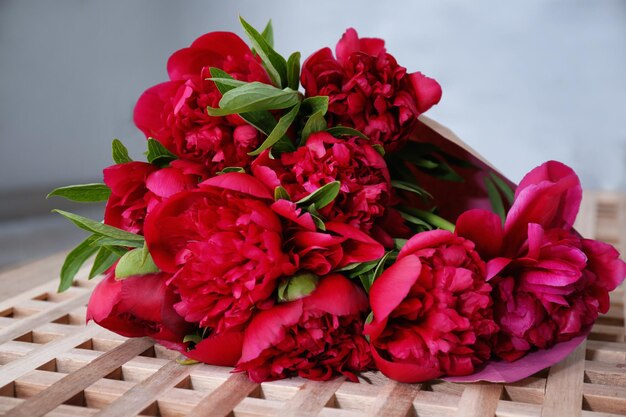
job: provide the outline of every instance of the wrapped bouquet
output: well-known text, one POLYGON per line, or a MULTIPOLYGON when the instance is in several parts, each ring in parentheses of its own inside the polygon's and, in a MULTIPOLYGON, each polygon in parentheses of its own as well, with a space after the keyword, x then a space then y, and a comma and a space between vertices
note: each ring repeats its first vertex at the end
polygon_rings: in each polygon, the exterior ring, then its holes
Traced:
POLYGON ((113 165, 103 170, 104 183, 57 188, 50 194, 78 201, 107 201, 103 222, 57 211, 91 234, 68 255, 61 272, 60 292, 70 287, 80 265, 95 255, 90 277, 104 274, 88 303, 88 319, 126 337, 148 336, 194 361, 233 367, 258 382, 295 376, 324 381, 342 374, 356 382, 360 371, 377 370, 400 382, 417 382, 444 376, 457 381, 515 381, 563 359, 584 339, 599 314, 609 310, 609 293, 625 279, 625 264, 611 245, 581 237, 572 227, 583 196, 580 183, 572 169, 554 160, 532 169, 516 187, 465 146, 442 135, 435 123, 420 115, 439 102, 442 93, 438 82, 418 72, 409 73, 386 51, 383 39, 360 38, 354 29, 347 29, 333 51, 325 47, 301 62, 297 51, 286 59, 274 50, 271 23, 261 33, 240 19, 251 46, 230 32, 210 32, 172 55, 167 64, 169 80, 146 90, 135 105, 134 122, 147 138, 146 162, 132 160, 121 141, 112 141, 113 165))

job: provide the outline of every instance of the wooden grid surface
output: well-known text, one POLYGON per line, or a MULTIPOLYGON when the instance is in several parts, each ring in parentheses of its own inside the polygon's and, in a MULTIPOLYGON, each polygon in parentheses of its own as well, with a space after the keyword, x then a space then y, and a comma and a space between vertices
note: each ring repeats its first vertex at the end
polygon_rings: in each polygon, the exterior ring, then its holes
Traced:
MULTIPOLYGON (((92 324, 85 326, 85 305, 96 282, 85 280, 85 270, 74 287, 62 294, 55 294, 57 270, 43 270, 38 263, 2 274, 28 283, 29 275, 46 273, 52 281, 0 303, 0 413, 9 416, 144 416, 318 416, 339 417, 362 416, 500 416, 504 417, 561 416, 607 417, 626 414, 626 348, 624 315, 626 295, 622 287, 613 293, 611 310, 599 319, 587 341, 562 362, 545 371, 514 384, 459 384, 437 380, 423 384, 403 384, 394 382, 377 373, 366 373, 360 385, 340 379, 324 383, 294 379, 258 384, 250 382, 243 374, 230 374, 231 368, 203 365, 183 366, 174 361, 179 355, 155 344, 148 338, 127 339, 92 324)), ((585 196, 578 229, 583 234, 613 243, 626 254, 626 196, 604 193, 590 193, 585 196)))

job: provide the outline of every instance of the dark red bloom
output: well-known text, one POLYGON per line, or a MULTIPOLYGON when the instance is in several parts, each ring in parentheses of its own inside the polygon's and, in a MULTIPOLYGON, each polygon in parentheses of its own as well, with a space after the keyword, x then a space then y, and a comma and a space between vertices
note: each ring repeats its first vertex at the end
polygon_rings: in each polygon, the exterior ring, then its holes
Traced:
POLYGON ((364 330, 370 337, 373 357, 379 370, 389 377, 402 382, 419 382, 445 375, 466 375, 474 372, 475 367, 490 358, 492 341, 498 329, 492 318, 491 286, 485 282, 486 267, 475 250, 472 242, 443 230, 419 233, 407 242, 400 252, 396 262, 375 281, 370 290, 370 301, 374 319, 364 330))
POLYGON ((136 104, 134 115, 135 124, 148 137, 153 137, 180 158, 196 165, 196 170, 202 173, 203 178, 207 178, 226 167, 231 166, 247 167, 252 159, 247 154, 261 143, 260 133, 237 116, 217 117, 208 116, 206 106, 217 107, 222 95, 213 82, 205 79, 211 77, 210 68, 215 67, 222 69, 238 80, 271 83, 258 58, 254 56, 247 45, 235 34, 228 32, 211 32, 200 37, 193 42, 190 47, 179 50, 170 57, 167 67, 171 81, 159 84, 145 91, 136 104))
POLYGON ((271 159, 268 152, 264 152, 254 161, 252 169, 255 176, 273 189, 280 185, 286 189, 293 201, 300 200, 325 185, 334 181, 341 181, 341 188, 337 199, 318 211, 328 221, 347 223, 366 232, 370 230, 376 220, 384 215, 389 202, 391 185, 386 163, 382 156, 366 142, 357 138, 339 139, 325 132, 311 134, 305 145, 290 153, 282 153, 279 158, 271 159))
POLYGON ((242 354, 236 370, 247 371, 250 379, 257 382, 280 379, 296 375, 315 380, 328 380, 342 373, 352 381, 357 381, 355 373, 369 369, 372 363, 368 344, 362 333, 363 323, 368 306, 367 298, 364 292, 351 281, 339 274, 323 277, 317 288, 308 296, 288 303, 276 305, 256 316, 245 331, 242 354))
POLYGON ((127 337, 136 337, 149 336, 168 347, 180 350, 184 348, 183 340, 184 336, 192 331, 193 326, 185 321, 174 309, 173 305, 179 301, 179 297, 165 284, 172 275, 165 273, 160 273, 131 277, 121 280, 115 280, 114 271, 112 268, 94 290, 89 301, 87 311, 87 321, 93 320, 100 325, 114 332, 127 337))
POLYGON ((320 49, 303 63, 301 81, 307 96, 329 96, 330 100, 327 117, 331 126, 343 125, 356 128, 371 138, 374 143, 381 144, 388 151, 395 150, 405 141, 416 126, 418 116, 439 102, 442 92, 438 82, 418 72, 408 74, 404 67, 398 65, 394 57, 386 52, 383 40, 372 38, 359 38, 355 29, 348 29, 336 46, 336 59, 329 48, 320 49))
POLYGON ((515 360, 534 348, 548 348, 556 343, 569 340, 585 332, 601 313, 605 313, 609 307, 609 292, 616 288, 626 277, 626 265, 619 258, 619 254, 611 245, 581 237, 572 228, 581 201, 582 193, 579 180, 573 170, 562 163, 550 161, 534 169, 522 180, 515 194, 515 200, 508 214, 503 228, 499 218, 492 213, 482 210, 471 210, 461 215, 457 222, 457 233, 475 241, 479 251, 488 262, 488 278, 493 286, 494 316, 501 329, 495 353, 507 360, 515 360))
POLYGON ((197 187, 197 181, 193 175, 186 175, 174 168, 159 169, 154 165, 142 162, 127 162, 129 163, 118 164, 104 169, 104 182, 111 190, 111 194, 107 202, 104 218, 106 224, 134 233, 143 234, 143 222, 148 211, 161 200, 183 190, 197 187))
POLYGON ((274 302, 272 294, 276 287, 278 278, 296 272, 289 258, 282 248, 283 242, 281 222, 269 206, 271 196, 267 188, 256 179, 246 174, 230 173, 214 177, 201 184, 199 190, 181 192, 154 208, 146 219, 145 230, 146 241, 156 265, 163 270, 174 274, 171 283, 182 299, 174 307, 187 321, 214 329, 217 333, 239 329, 247 323, 255 310, 269 308, 274 302))

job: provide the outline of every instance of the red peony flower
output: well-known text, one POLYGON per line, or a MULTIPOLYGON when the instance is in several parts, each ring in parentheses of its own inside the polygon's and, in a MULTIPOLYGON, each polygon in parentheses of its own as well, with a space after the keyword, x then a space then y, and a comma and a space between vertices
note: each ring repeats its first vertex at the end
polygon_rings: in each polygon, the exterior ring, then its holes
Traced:
POLYGON ((311 134, 305 145, 290 153, 282 153, 279 158, 271 159, 267 150, 254 161, 252 168, 254 175, 270 187, 274 188, 280 185, 286 189, 293 201, 300 200, 330 182, 341 181, 341 188, 339 194, 333 202, 318 211, 328 221, 346 223, 366 232, 370 230, 376 220, 384 215, 389 202, 391 185, 385 160, 374 148, 356 138, 338 139, 325 132, 311 134))
POLYGON ((626 277, 626 265, 619 258, 619 253, 610 245, 597 241, 581 238, 572 228, 581 201, 582 193, 579 180, 573 170, 562 163, 550 161, 528 173, 517 189, 514 202, 508 214, 503 228, 499 218, 490 212, 482 210, 471 210, 461 215, 457 222, 457 233, 475 241, 479 251, 488 262, 488 278, 494 289, 494 316, 501 329, 495 353, 505 360, 516 360, 534 347, 547 348, 556 343, 569 340, 587 330, 600 313, 605 313, 609 307, 608 292, 616 288, 626 277))
POLYGON ((170 57, 167 67, 171 81, 159 84, 145 91, 136 104, 134 115, 135 124, 148 137, 152 137, 160 142, 178 157, 196 165, 196 170, 202 173, 203 178, 207 178, 226 167, 231 166, 248 167, 252 159, 247 153, 255 149, 261 142, 260 133, 238 116, 216 117, 209 116, 206 111, 207 106, 217 107, 222 95, 213 82, 205 79, 211 77, 210 68, 215 67, 222 69, 238 80, 271 83, 259 60, 238 36, 229 32, 212 32, 202 36, 193 42, 190 47, 179 50, 170 57))
POLYGON ((160 273, 131 277, 121 280, 115 280, 114 269, 110 269, 94 290, 89 301, 87 311, 87 321, 93 320, 100 325, 114 332, 127 337, 136 337, 149 336, 171 349, 184 350, 183 340, 184 336, 192 331, 192 325, 186 322, 176 312, 172 306, 180 299, 166 284, 171 275, 166 273, 160 273))
POLYGON ((379 370, 389 377, 402 382, 419 382, 445 375, 465 375, 474 372, 476 366, 490 357, 492 341, 498 329, 492 318, 491 286, 485 282, 485 265, 475 250, 472 242, 447 231, 436 230, 418 234, 409 240, 400 252, 396 262, 375 281, 370 290, 370 301, 373 313, 373 321, 365 327, 365 333, 369 335, 374 359, 379 370))
POLYGON ((276 305, 270 309, 257 314, 244 333, 242 356, 237 366, 237 371, 247 371, 250 379, 256 382, 280 379, 296 375, 315 380, 328 380, 341 373, 353 381, 357 381, 355 373, 371 368, 371 358, 368 344, 362 333, 363 323, 368 306, 367 298, 364 292, 351 281, 339 274, 323 277, 318 286, 310 295, 292 302, 276 305))
POLYGON ((268 309, 273 303, 272 294, 276 287, 278 278, 295 272, 288 255, 283 252, 282 224, 269 205, 272 199, 267 188, 256 179, 246 174, 230 173, 212 178, 200 184, 199 190, 181 192, 155 207, 146 218, 145 231, 146 241, 155 263, 160 269, 174 274, 171 283, 182 299, 174 307, 188 321, 213 329, 218 333, 239 329, 250 319, 256 309, 268 309))
POLYGON ((168 197, 177 192, 197 186, 197 181, 194 176, 184 174, 178 170, 171 168, 158 169, 155 165, 142 162, 131 162, 114 165, 103 170, 105 184, 111 189, 111 194, 107 202, 104 218, 106 224, 134 233, 143 234, 143 224, 145 216, 150 209, 164 198, 168 197))
POLYGON ((336 59, 329 48, 320 49, 303 63, 301 81, 307 96, 328 95, 330 100, 327 116, 330 126, 342 125, 356 128, 369 136, 374 143, 383 145, 386 151, 394 151, 405 141, 416 126, 418 116, 440 101, 442 92, 438 82, 418 72, 407 74, 406 69, 398 65, 394 57, 386 52, 383 40, 372 38, 359 38, 355 29, 348 29, 336 46, 336 59))
POLYGON ((381 258, 384 254, 384 248, 370 236, 351 226, 342 223, 326 222, 326 232, 320 232, 300 229, 293 231, 293 237, 290 242, 293 247, 292 250, 297 258, 299 268, 312 272, 319 276, 325 276, 336 269, 341 268, 353 263, 373 261, 381 258))

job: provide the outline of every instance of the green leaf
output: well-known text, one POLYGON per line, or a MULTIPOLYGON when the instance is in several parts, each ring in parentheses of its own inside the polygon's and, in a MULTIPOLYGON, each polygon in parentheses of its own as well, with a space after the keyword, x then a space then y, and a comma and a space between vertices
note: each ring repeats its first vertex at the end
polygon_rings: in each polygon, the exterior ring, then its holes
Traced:
POLYGON ((200 343, 203 340, 201 335, 197 334, 187 334, 189 335, 185 335, 183 339, 183 343, 192 342, 196 344, 200 343))
POLYGON ((248 84, 248 82, 237 80, 233 78, 227 73, 215 67, 211 67, 210 72, 211 70, 212 76, 215 71, 216 75, 210 78, 206 78, 206 80, 213 81, 216 85, 222 94, 234 88, 240 87, 244 85, 248 84), (218 73, 219 70, 222 73, 218 73))
POLYGON ((274 200, 276 201, 280 199, 284 199, 290 201, 291 201, 291 197, 288 192, 285 188, 281 186, 277 186, 274 191, 274 200))
POLYGON ((192 365, 200 363, 199 361, 192 359, 184 359, 178 358, 177 357, 176 362, 181 365, 186 366, 192 365))
POLYGON ((490 172, 490 176, 492 180, 497 187, 505 197, 509 205, 512 205, 514 200, 514 192, 512 188, 506 183, 506 181, 499 176, 495 172, 490 172))
POLYGON ((69 252, 61 268, 60 275, 60 283, 58 288, 58 292, 62 292, 70 288, 72 285, 73 280, 82 265, 93 255, 98 251, 98 248, 91 245, 91 244, 97 237, 92 235, 90 236, 69 252))
POLYGON ((312 293, 316 288, 319 281, 319 277, 312 273, 303 273, 281 281, 278 287, 278 302, 287 302, 296 300, 304 297, 312 293))
POLYGON ((324 115, 327 113, 329 104, 329 96, 314 96, 306 98, 302 101, 302 107, 305 113, 309 115, 320 112, 324 115))
POLYGON ((120 164, 134 161, 129 157, 127 148, 123 145, 121 141, 115 138, 112 142, 112 159, 116 164, 120 164))
POLYGON ((324 221, 317 215, 310 213, 309 212, 316 227, 316 228, 322 231, 326 231, 326 227, 324 221))
POLYGON ((400 211, 400 214, 403 219, 426 230, 431 230, 434 228, 429 223, 415 216, 405 212, 400 211))
POLYGON ((408 241, 407 239, 395 238, 394 241, 394 248, 397 250, 401 250, 405 245, 408 241))
POLYGON ((115 275, 116 279, 123 279, 131 276, 135 276, 156 273, 160 271, 149 254, 144 258, 144 251, 142 247, 129 251, 121 257, 115 269, 115 275))
POLYGON ((271 19, 270 19, 266 25, 262 33, 261 34, 263 38, 272 48, 274 45, 274 34, 273 27, 271 19))
POLYGON ((274 50, 270 43, 253 27, 241 17, 240 18, 241 24, 246 34, 249 38, 255 51, 258 53, 273 83, 277 86, 283 87, 287 86, 288 79, 287 74, 287 63, 283 57, 274 50))
POLYGON ((391 183, 392 187, 402 190, 407 191, 414 193, 423 198, 427 198, 432 199, 433 197, 431 194, 417 185, 406 181, 396 180, 392 180, 391 183))
POLYGON ((217 175, 235 172, 241 173, 245 173, 246 172, 244 168, 240 167, 225 167, 220 171, 216 173, 217 175))
POLYGON ((143 246, 143 242, 136 240, 134 241, 101 236, 92 243, 93 246, 104 247, 104 246, 109 247, 117 247, 126 248, 130 247, 135 248, 139 248, 143 246))
POLYGON ((313 133, 323 131, 327 128, 327 123, 322 112, 318 111, 309 117, 302 131, 301 136, 301 142, 305 143, 309 136, 313 133))
POLYGON ((445 219, 433 213, 428 211, 422 210, 412 207, 400 206, 396 209, 398 209, 403 217, 403 219, 405 215, 410 215, 428 224, 441 229, 445 230, 454 231, 455 225, 451 223, 445 219))
MULTIPOLYGON (((374 261, 352 264, 353 265, 357 265, 355 268, 347 270, 348 272, 347 274, 349 278, 354 278, 366 273, 375 268, 378 261, 374 259, 374 261)), ((345 270, 343 268, 337 271, 345 270)))
POLYGON ((298 90, 299 86, 300 70, 300 60, 301 56, 300 52, 293 52, 289 57, 287 63, 287 72, 288 86, 294 90, 298 90))
POLYGON ((80 228, 94 233, 98 235, 109 237, 115 239, 139 242, 143 243, 144 239, 143 236, 138 235, 101 223, 73 213, 55 209, 53 212, 57 212, 71 221, 80 228))
POLYGON ((116 262, 122 255, 105 247, 101 247, 96 255, 94 262, 89 274, 89 279, 91 279, 98 275, 102 274, 104 272, 116 262))
POLYGON ((373 144, 372 146, 381 156, 385 156, 385 151, 383 146, 379 144, 373 144))
POLYGON ((341 126, 336 126, 327 129, 326 131, 332 135, 336 137, 347 136, 356 136, 366 140, 370 140, 367 136, 361 132, 355 129, 349 127, 341 126))
POLYGON ((159 142, 153 138, 149 138, 147 142, 147 153, 146 153, 148 162, 157 166, 161 167, 165 166, 174 160, 179 159, 159 142))
POLYGON ((295 203, 300 206, 314 204, 317 210, 321 209, 332 202, 336 198, 339 193, 341 185, 340 181, 333 181, 321 187, 307 196, 303 198, 295 203))
POLYGON ((95 202, 106 201, 110 195, 111 191, 105 184, 97 183, 87 184, 75 185, 57 188, 48 194, 46 198, 53 196, 57 196, 65 198, 72 201, 81 202, 95 202))
POLYGON ((266 139, 257 149, 253 151, 248 153, 248 155, 254 156, 258 155, 266 149, 271 147, 277 142, 283 138, 288 129, 291 125, 295 119, 299 111, 300 105, 298 101, 295 106, 286 114, 282 117, 280 119, 274 129, 266 139))
POLYGON ((225 92, 219 102, 219 108, 214 108, 208 107, 207 111, 210 116, 223 116, 233 114, 237 114, 255 111, 284 109, 292 107, 300 102, 300 97, 298 92, 288 88, 282 90, 270 85, 255 81, 232 89, 225 92))
POLYGON ((495 214, 496 214, 500 217, 502 222, 504 223, 506 215, 505 209, 503 203, 502 198, 496 186, 493 181, 490 177, 485 177, 484 181, 489 200, 493 210, 495 214))

